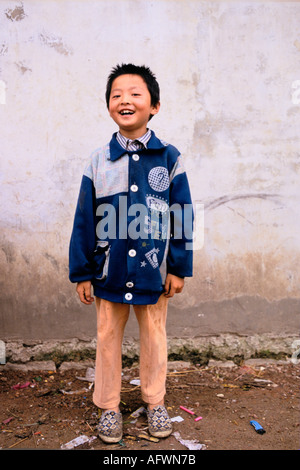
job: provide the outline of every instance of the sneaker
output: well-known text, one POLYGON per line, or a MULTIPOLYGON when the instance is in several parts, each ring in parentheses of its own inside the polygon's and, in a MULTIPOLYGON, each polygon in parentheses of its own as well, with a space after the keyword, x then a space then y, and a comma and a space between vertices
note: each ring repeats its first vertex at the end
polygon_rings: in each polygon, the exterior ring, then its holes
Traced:
POLYGON ((108 411, 103 412, 100 418, 98 429, 99 436, 104 442, 109 443, 115 443, 119 442, 122 438, 122 414, 114 411, 106 410, 108 411))
POLYGON ((152 436, 157 437, 162 437, 160 438, 166 437, 170 435, 172 431, 172 424, 165 407, 161 405, 157 405, 153 410, 147 410, 149 432, 152 436))

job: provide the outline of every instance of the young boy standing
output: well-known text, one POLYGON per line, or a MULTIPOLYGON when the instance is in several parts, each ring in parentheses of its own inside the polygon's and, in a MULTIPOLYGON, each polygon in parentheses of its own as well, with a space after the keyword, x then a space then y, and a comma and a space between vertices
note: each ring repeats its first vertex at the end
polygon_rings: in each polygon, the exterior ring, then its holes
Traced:
POLYGON ((70 280, 77 283, 77 293, 84 304, 91 305, 94 300, 91 289, 93 285, 97 314, 97 345, 94 397, 94 404, 103 410, 98 427, 101 439, 105 442, 118 442, 122 436, 122 416, 119 409, 121 387, 122 343, 124 330, 132 304, 139 325, 140 337, 140 377, 142 398, 148 405, 148 421, 150 434, 157 437, 167 437, 172 431, 171 423, 164 404, 167 358, 166 320, 168 299, 183 289, 185 277, 192 276, 192 251, 191 247, 192 203, 187 178, 179 151, 173 146, 162 141, 147 127, 148 121, 160 110, 160 97, 159 86, 154 75, 148 67, 125 64, 114 68, 107 81, 106 100, 109 113, 119 128, 108 144, 93 153, 83 175, 70 244, 70 280))

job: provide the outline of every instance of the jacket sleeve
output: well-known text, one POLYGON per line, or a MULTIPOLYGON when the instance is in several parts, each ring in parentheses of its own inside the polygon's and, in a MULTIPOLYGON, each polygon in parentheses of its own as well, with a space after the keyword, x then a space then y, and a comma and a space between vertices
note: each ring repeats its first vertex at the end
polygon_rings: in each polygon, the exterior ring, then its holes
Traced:
POLYGON ((92 179, 85 175, 83 175, 75 214, 69 249, 69 278, 71 282, 79 282, 93 279, 93 256, 96 244, 95 217, 95 193, 92 179))
POLYGON ((187 176, 182 163, 182 157, 179 155, 170 176, 170 232, 169 249, 167 259, 167 273, 173 274, 181 278, 188 277, 192 277, 193 273, 193 210, 191 195, 187 176))

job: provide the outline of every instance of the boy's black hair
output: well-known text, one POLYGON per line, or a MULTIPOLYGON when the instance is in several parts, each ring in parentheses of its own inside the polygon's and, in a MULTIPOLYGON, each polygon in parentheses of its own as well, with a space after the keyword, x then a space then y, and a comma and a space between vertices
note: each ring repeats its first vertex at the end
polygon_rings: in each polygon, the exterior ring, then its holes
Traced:
POLYGON ((118 65, 112 69, 111 73, 108 77, 106 89, 106 95, 105 93, 107 107, 109 107, 109 102, 111 91, 113 81, 118 77, 125 74, 132 74, 141 76, 145 82, 149 91, 151 98, 151 105, 154 106, 158 104, 160 100, 160 90, 159 85, 154 74, 148 67, 144 66, 138 66, 130 63, 128 64, 124 64, 118 65))

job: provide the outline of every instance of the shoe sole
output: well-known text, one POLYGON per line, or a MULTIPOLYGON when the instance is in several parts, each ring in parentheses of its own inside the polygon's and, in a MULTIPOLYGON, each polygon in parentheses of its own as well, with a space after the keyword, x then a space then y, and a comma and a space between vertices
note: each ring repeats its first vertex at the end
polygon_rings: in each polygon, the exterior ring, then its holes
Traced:
POLYGON ((150 429, 149 431, 150 435, 154 437, 161 438, 167 437, 172 433, 172 429, 170 430, 164 431, 160 431, 154 432, 156 431, 150 432, 150 429))
POLYGON ((99 436, 103 442, 108 443, 117 443, 122 439, 122 435, 121 435, 117 437, 110 437, 99 434, 99 436))

